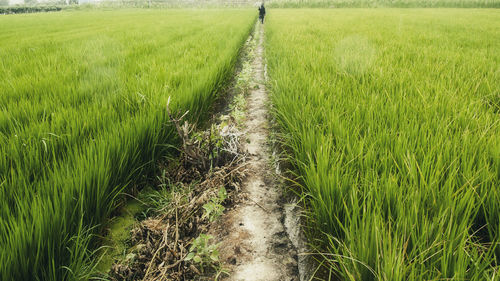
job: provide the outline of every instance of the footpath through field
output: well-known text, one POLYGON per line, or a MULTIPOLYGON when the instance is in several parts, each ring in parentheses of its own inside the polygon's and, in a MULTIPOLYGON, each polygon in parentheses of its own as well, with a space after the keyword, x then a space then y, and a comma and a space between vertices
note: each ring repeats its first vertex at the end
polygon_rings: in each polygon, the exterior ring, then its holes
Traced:
POLYGON ((228 237, 223 237, 220 248, 222 257, 228 264, 231 273, 227 280, 298 280, 297 259, 297 254, 287 234, 284 224, 284 216, 282 195, 270 159, 271 148, 268 144, 269 128, 267 103, 268 97, 264 82, 266 75, 263 59, 264 51, 263 43, 264 37, 263 25, 259 24, 255 32, 259 39, 255 51, 256 53, 252 62, 253 79, 255 84, 251 89, 247 99, 247 115, 244 134, 247 140, 248 162, 248 175, 242 186, 241 199, 240 203, 226 213, 222 219, 228 237))

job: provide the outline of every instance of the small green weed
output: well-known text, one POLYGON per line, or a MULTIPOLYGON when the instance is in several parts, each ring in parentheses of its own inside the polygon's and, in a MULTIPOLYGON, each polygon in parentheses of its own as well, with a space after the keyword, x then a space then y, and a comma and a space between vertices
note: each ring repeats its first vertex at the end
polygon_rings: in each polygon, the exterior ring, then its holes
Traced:
POLYGON ((209 267, 217 270, 219 267, 219 257, 218 244, 210 244, 209 241, 213 239, 213 236, 206 234, 200 234, 193 242, 190 248, 190 251, 186 257, 184 261, 190 261, 192 260, 195 264, 199 265, 202 273, 209 267))
POLYGON ((222 203, 227 197, 227 192, 225 188, 222 186, 219 190, 218 195, 217 197, 213 197, 209 202, 203 205, 203 210, 204 208, 205 212, 202 218, 208 218, 210 222, 212 222, 219 218, 223 213, 225 209, 225 208, 222 204, 222 203))

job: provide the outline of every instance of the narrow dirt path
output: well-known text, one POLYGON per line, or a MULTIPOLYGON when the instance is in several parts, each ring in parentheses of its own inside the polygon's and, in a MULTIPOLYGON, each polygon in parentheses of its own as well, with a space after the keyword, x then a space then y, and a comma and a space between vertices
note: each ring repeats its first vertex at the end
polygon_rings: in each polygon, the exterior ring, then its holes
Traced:
POLYGON ((247 143, 246 147, 249 156, 248 163, 248 175, 242 185, 239 202, 222 217, 220 255, 225 267, 229 269, 230 276, 224 280, 244 280, 298 280, 297 257, 296 251, 289 239, 284 225, 285 215, 283 206, 284 200, 270 159, 271 148, 268 144, 269 129, 267 101, 268 97, 265 86, 265 68, 263 59, 264 51, 263 43, 264 37, 263 27, 259 24, 256 31, 259 37, 252 64, 254 83, 247 98, 247 114, 244 133, 247 143))

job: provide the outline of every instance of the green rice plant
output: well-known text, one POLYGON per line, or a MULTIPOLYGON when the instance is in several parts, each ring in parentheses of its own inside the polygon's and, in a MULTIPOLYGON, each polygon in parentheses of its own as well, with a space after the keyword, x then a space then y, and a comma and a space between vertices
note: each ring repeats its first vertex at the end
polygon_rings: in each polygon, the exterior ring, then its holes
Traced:
POLYGON ((500 14, 495 10, 421 9, 397 9, 277 10, 270 9, 266 26, 266 49, 274 114, 281 129, 282 138, 301 186, 308 214, 307 235, 320 263, 327 268, 326 274, 318 276, 326 279, 359 280, 497 280, 499 275, 500 183, 500 117, 493 101, 500 95, 500 14))
POLYGON ((500 1, 496 0, 268 0, 266 3, 268 7, 273 8, 353 8, 385 8, 389 7, 396 8, 476 8, 500 8, 500 1))
POLYGON ((204 122, 219 90, 231 75, 240 49, 253 26, 255 14, 247 10, 130 10, 115 11, 99 10, 5 16, 0 18, 0 122, 0 280, 78 280, 88 278, 92 273, 92 251, 98 247, 92 236, 100 231, 99 227, 118 205, 120 195, 137 177, 139 173, 154 169, 154 161, 166 153, 168 148, 178 143, 168 120, 165 107, 168 97, 172 97, 171 108, 175 111, 190 111, 190 121, 204 122))

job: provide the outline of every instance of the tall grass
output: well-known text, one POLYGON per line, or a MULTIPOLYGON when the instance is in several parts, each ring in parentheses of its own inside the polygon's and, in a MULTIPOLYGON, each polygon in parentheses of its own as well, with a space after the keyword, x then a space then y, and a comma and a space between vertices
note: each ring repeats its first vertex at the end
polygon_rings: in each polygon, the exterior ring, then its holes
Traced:
POLYGON ((410 10, 390 9, 370 10, 356 9, 352 10, 270 10, 266 26, 267 42, 266 52, 271 80, 273 111, 281 128, 291 161, 300 180, 309 215, 308 238, 331 273, 321 277, 354 280, 498 280, 500 255, 500 123, 499 109, 500 85, 500 14, 493 10, 458 10, 444 9, 410 10))
POLYGON ((56 14, 21 15, 0 17, 0 125, 0 280, 75 280, 87 278, 92 271, 89 266, 93 245, 90 236, 98 230, 98 226, 116 207, 117 197, 136 178, 140 171, 152 168, 151 164, 165 149, 165 144, 175 144, 172 130, 166 123, 165 105, 168 97, 172 96, 174 110, 190 110, 194 119, 203 120, 216 96, 217 92, 231 74, 238 52, 252 28, 254 12, 246 10, 212 10, 208 11, 180 10, 123 10, 118 11, 63 12, 56 14))
POLYGON ((387 7, 400 8, 480 8, 500 8, 500 0, 268 0, 266 2, 268 7, 277 8, 346 8, 383 8, 387 7))

